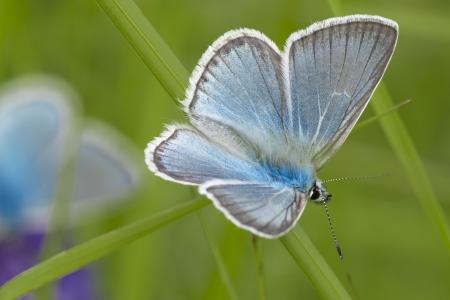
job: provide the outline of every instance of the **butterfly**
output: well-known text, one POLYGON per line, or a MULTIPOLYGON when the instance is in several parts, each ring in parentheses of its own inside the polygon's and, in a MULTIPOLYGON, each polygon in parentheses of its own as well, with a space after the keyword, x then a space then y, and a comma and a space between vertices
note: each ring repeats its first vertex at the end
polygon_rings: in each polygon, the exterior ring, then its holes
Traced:
MULTIPOLYGON (((37 263, 47 235, 51 230, 49 224, 56 187, 61 173, 61 169, 67 160, 66 153, 72 152, 75 160, 73 182, 73 192, 66 195, 70 204, 68 226, 77 221, 79 215, 99 216, 94 213, 119 204, 119 198, 124 198, 137 189, 139 182, 139 170, 133 158, 131 145, 120 135, 103 122, 90 120, 82 129, 79 138, 75 138, 76 116, 76 104, 71 101, 72 93, 65 84, 57 79, 44 76, 33 76, 15 79, 3 86, 0 93, 0 281, 0 285, 37 263)), ((61 279, 55 291, 55 297, 59 299, 98 299, 94 277, 93 267, 81 269, 61 279)), ((72 239, 69 233, 65 238, 65 244, 72 239)))
POLYGON ((290 35, 282 52, 269 38, 257 31, 249 29, 230 30, 211 45, 203 55, 191 76, 183 106, 192 125, 169 125, 166 131, 149 143, 145 151, 147 165, 152 172, 165 179, 187 185, 197 185, 200 193, 206 195, 225 216, 239 227, 264 238, 275 238, 284 235, 297 223, 308 201, 326 203, 331 197, 316 173, 343 143, 368 103, 392 56, 398 36, 398 26, 394 21, 378 16, 355 15, 324 20, 290 35))
POLYGON ((76 215, 87 214, 98 208, 113 205, 118 198, 127 196, 137 188, 139 173, 135 163, 126 149, 130 148, 120 135, 104 123, 92 120, 83 125, 79 139, 74 139, 74 128, 77 121, 75 116, 76 106, 70 99, 71 93, 65 84, 52 77, 35 76, 16 79, 4 85, 0 95, 0 232, 29 230, 46 231, 56 188, 63 165, 67 159, 65 154, 72 151, 75 160, 73 185, 73 193, 68 195, 70 204, 71 219, 75 219, 76 215))

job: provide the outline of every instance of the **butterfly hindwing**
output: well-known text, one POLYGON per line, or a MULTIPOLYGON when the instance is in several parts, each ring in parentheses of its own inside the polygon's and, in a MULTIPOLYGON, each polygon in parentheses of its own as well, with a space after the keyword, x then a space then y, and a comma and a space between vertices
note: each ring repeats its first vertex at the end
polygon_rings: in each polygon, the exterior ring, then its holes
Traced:
POLYGON ((215 180, 200 186, 200 192, 212 200, 218 209, 222 211, 228 218, 238 226, 246 229, 257 235, 269 238, 274 238, 284 234, 297 223, 307 203, 306 195, 294 189, 276 184, 239 181, 227 181, 215 180))
POLYGON ((133 159, 133 148, 129 142, 107 125, 97 122, 91 122, 81 135, 75 176, 74 195, 74 205, 79 206, 91 206, 94 204, 112 204, 118 199, 125 197, 135 190, 138 184, 139 178, 139 171, 133 159))
POLYGON ((397 39, 397 23, 380 17, 366 16, 351 16, 349 17, 335 18, 315 24, 305 30, 292 34, 288 40, 285 53, 286 57, 289 77, 292 127, 290 128, 291 134, 308 145, 314 163, 318 169, 342 144, 366 106, 376 86, 380 80, 392 55, 397 39))

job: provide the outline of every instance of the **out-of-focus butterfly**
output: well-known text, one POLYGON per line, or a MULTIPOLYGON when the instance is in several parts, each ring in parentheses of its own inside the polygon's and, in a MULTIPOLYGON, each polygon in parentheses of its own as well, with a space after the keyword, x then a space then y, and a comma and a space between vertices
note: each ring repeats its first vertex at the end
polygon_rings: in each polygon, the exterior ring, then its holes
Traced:
POLYGON ((15 80, 4 87, 0 96, 0 223, 3 231, 10 229, 14 230, 23 227, 45 230, 61 167, 68 152, 74 152, 75 168, 73 195, 68 195, 72 210, 90 212, 94 205, 110 205, 112 201, 126 195, 137 187, 138 172, 129 153, 123 149, 125 143, 119 135, 106 125, 95 121, 87 122, 78 140, 74 142, 72 137, 76 117, 71 113, 75 104, 68 100, 70 92, 63 84, 55 79, 40 77, 28 77, 15 80))
MULTIPOLYGON (((66 196, 69 204, 69 213, 68 226, 72 226, 78 219, 76 215, 94 214, 96 210, 104 213, 106 206, 118 205, 118 199, 123 199, 138 188, 139 171, 133 157, 131 147, 124 138, 106 125, 97 121, 89 121, 78 136, 77 116, 73 114, 76 107, 70 90, 61 82, 53 78, 38 76, 33 76, 14 80, 3 87, 0 93, 0 263, 0 285, 36 263, 45 238, 49 232, 49 222, 56 190, 63 165, 67 163, 69 155, 75 160, 74 167, 73 183, 66 196)), ((91 269, 83 269, 64 278, 58 285, 58 299, 97 299, 92 282, 91 269)))
POLYGON ((378 16, 355 15, 326 20, 294 33, 287 40, 284 51, 280 51, 274 43, 260 32, 244 29, 227 32, 209 47, 192 74, 184 105, 192 126, 170 125, 161 136, 150 142, 146 150, 146 161, 151 171, 165 179, 188 185, 198 185, 200 193, 206 195, 224 215, 237 225, 267 239, 278 237, 289 231, 298 221, 309 199, 324 204, 330 197, 316 173, 343 143, 363 111, 382 76, 394 51, 399 28, 395 22, 378 16))

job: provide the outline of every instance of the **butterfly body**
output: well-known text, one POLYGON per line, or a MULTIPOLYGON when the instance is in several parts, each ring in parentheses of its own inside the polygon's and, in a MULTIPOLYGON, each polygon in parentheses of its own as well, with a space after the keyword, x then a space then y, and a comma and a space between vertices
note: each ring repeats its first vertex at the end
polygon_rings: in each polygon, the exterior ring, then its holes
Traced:
POLYGON ((294 167, 291 165, 282 165, 278 163, 261 162, 263 165, 271 181, 280 183, 286 187, 295 188, 302 192, 307 192, 311 188, 314 183, 315 179, 315 172, 311 166, 303 165, 305 166, 294 167))
POLYGON ((386 68, 396 44, 398 27, 393 21, 377 16, 356 15, 326 20, 294 33, 288 38, 283 52, 262 33, 249 29, 234 30, 226 33, 209 47, 193 72, 183 105, 192 126, 170 125, 161 136, 150 142, 146 150, 146 161, 151 171, 162 178, 183 184, 199 186, 199 192, 211 199, 217 208, 236 225, 266 238, 277 238, 289 231, 299 219, 308 201, 327 202, 330 197, 316 174, 328 159, 339 149, 363 111, 386 68))

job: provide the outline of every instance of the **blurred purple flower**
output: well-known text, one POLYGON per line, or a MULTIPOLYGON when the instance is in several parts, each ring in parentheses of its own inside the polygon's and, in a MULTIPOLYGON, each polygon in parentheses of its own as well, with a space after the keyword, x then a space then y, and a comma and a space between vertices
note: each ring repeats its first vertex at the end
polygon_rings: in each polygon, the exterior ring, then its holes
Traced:
MULTIPOLYGON (((39 233, 29 233, 20 235, 19 234, 11 235, 0 241, 0 286, 20 273, 33 266, 38 261, 38 257, 46 235, 39 233)), ((92 268, 86 268, 77 271, 64 277, 57 283, 56 292, 56 299, 61 300, 91 300, 98 299, 93 278, 93 272, 92 268)), ((28 296, 21 299, 32 299, 28 296)))

